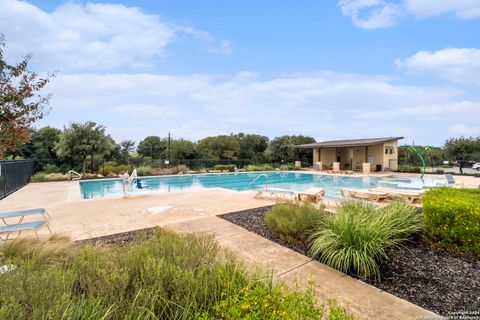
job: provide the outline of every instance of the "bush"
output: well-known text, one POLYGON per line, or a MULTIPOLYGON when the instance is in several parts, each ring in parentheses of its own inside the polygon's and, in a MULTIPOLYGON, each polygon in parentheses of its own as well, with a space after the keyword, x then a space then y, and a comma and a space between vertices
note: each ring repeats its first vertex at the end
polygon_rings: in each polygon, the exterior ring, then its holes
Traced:
POLYGON ((432 240, 451 247, 457 249, 458 251, 480 255, 480 189, 435 188, 425 193, 423 197, 423 219, 425 224, 428 237, 432 240))
POLYGON ((53 164, 45 164, 43 167, 43 172, 48 174, 53 173, 65 173, 66 171, 62 168, 53 164))
POLYGON ((378 208, 359 202, 345 202, 339 208, 335 214, 326 218, 324 223, 312 235, 312 243, 311 252, 314 256, 318 256, 322 262, 344 273, 352 272, 366 278, 372 277, 379 279, 380 275, 377 263, 380 259, 387 259, 386 251, 387 247, 398 246, 408 239, 411 234, 421 229, 421 218, 414 207, 402 202, 395 202, 383 208, 378 208))
POLYGON ((276 170, 276 169, 273 165, 269 164, 250 164, 245 167, 246 171, 269 171, 276 170))
POLYGON ((150 166, 146 165, 144 166, 140 166, 136 168, 138 177, 139 176, 146 176, 153 175, 153 168, 150 166))
POLYGON ((107 164, 109 165, 104 165, 98 172, 104 176, 106 176, 112 173, 115 174, 122 174, 130 171, 131 169, 129 165, 115 165, 107 164))
POLYGON ((44 172, 39 172, 32 176, 31 181, 32 182, 44 182, 63 181, 67 181, 68 179, 68 174, 54 173, 50 173, 48 174, 44 172))
POLYGON ((416 166, 400 165, 397 170, 398 172, 409 173, 421 173, 422 171, 421 167, 416 166))
MULTIPOLYGON (((222 251, 212 237, 188 234, 180 236, 172 232, 158 230, 150 240, 136 240, 126 246, 98 247, 87 245, 80 246, 69 255, 58 254, 54 260, 37 259, 32 263, 32 252, 23 255, 22 250, 30 250, 25 246, 18 246, 6 256, 4 262, 17 266, 16 270, 0 275, 0 319, 6 319, 219 319, 237 319, 236 315, 242 315, 246 319, 257 319, 258 315, 271 319, 319 319, 322 315, 322 310, 316 307, 312 290, 293 292, 263 273, 251 271, 241 264, 232 256, 222 251)), ((44 244, 45 249, 52 244, 44 244)))
POLYGON ((269 229, 278 235, 282 239, 290 243, 307 245, 310 233, 318 226, 325 216, 323 208, 319 210, 314 208, 311 204, 276 204, 265 216, 265 222, 269 229))
POLYGON ((213 167, 213 170, 218 171, 225 171, 234 172, 236 167, 236 165, 234 164, 218 164, 213 167))

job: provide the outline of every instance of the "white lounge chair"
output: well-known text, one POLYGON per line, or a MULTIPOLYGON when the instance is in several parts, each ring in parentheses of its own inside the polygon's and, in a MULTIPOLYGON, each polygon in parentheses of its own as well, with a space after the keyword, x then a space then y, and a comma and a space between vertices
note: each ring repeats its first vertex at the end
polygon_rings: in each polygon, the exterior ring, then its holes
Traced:
POLYGON ((5 225, 0 227, 0 240, 4 241, 8 240, 11 234, 16 232, 18 237, 24 231, 30 230, 34 232, 38 239, 37 229, 41 228, 44 225, 46 225, 51 234, 52 232, 49 225, 47 221, 50 217, 47 211, 43 208, 32 209, 8 212, 0 212, 0 218, 5 225), (24 218, 27 216, 31 216, 34 215, 41 215, 45 220, 41 220, 31 221, 23 223, 24 218), (12 219, 13 218, 20 218, 15 223, 11 223, 8 219, 12 219), (1 234, 6 234, 5 238, 2 237, 1 234))
POLYGON ((457 183, 454 178, 452 174, 448 173, 444 175, 447 182, 447 186, 452 187, 464 187, 464 184, 462 183, 457 183))
POLYGON ((340 190, 341 196, 345 198, 349 198, 363 200, 367 201, 380 202, 385 200, 388 199, 388 194, 387 192, 371 190, 365 190, 355 189, 345 188, 340 190))
POLYGON ((302 198, 307 198, 308 200, 312 200, 316 202, 320 201, 325 195, 325 189, 323 188, 317 188, 313 187, 306 190, 307 191, 298 192, 297 196, 298 198, 298 200, 302 200, 302 198))
POLYGON ((394 189, 380 188, 376 188, 374 189, 370 189, 370 191, 383 192, 387 193, 388 197, 390 200, 401 199, 405 200, 411 203, 417 203, 421 202, 422 198, 423 195, 425 191, 423 190, 409 191, 411 190, 394 189))
POLYGON ((255 197, 258 198, 262 196, 266 193, 276 197, 277 199, 280 198, 284 198, 285 196, 289 196, 293 198, 294 200, 298 199, 298 197, 297 192, 288 189, 274 188, 267 187, 263 187, 259 189, 258 188, 255 197))

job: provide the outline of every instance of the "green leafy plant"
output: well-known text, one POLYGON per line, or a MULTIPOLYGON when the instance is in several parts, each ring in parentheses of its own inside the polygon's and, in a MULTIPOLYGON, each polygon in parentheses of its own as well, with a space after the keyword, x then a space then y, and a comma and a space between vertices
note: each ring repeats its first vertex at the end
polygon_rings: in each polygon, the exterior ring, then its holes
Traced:
POLYGON ((236 165, 234 164, 218 164, 213 167, 213 170, 220 171, 225 171, 234 172, 236 165))
POLYGON ((387 259, 386 248, 394 246, 398 246, 409 238, 411 234, 421 230, 421 218, 414 207, 402 202, 395 202, 383 208, 378 208, 359 202, 346 202, 341 205, 335 214, 326 218, 324 223, 311 235, 312 242, 311 251, 312 255, 319 257, 322 262, 342 272, 353 272, 365 278, 381 278, 377 262, 380 259, 387 259))
POLYGON ((305 245, 308 243, 309 235, 320 223, 324 219, 325 215, 323 208, 317 209, 310 204, 288 204, 278 204, 272 207, 271 211, 266 214, 264 219, 265 219, 266 226, 284 240, 290 243, 304 244, 305 245))
POLYGON ((480 255, 480 189, 437 188, 427 191, 423 197, 423 218, 426 228, 427 236, 432 240, 456 249, 461 252, 471 253, 480 255))
POLYGON ((269 171, 276 170, 276 168, 271 164, 250 164, 245 167, 246 171, 269 171))
POLYGON ((39 172, 32 176, 31 181, 32 182, 47 182, 62 181, 66 181, 68 180, 68 176, 67 174, 57 173, 51 173, 39 172))
POLYGON ((258 319, 254 316, 277 310, 289 315, 289 319, 317 319, 322 310, 316 306, 312 291, 292 291, 274 280, 271 275, 251 267, 247 268, 230 254, 221 250, 211 236, 189 234, 181 235, 159 229, 148 241, 143 234, 129 244, 122 246, 102 246, 80 245, 72 248, 71 243, 58 237, 43 243, 37 241, 21 240, 8 244, 0 249, 3 254, 2 263, 15 265, 17 269, 0 275, 0 319, 203 319, 234 319, 237 312, 242 312, 246 319, 258 319))

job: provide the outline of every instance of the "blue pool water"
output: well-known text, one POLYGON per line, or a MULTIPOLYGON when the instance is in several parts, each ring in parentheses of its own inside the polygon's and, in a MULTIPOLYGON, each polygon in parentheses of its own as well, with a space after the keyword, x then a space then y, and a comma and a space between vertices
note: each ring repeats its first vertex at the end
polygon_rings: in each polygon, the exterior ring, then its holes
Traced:
MULTIPOLYGON (((376 187, 379 181, 386 178, 372 176, 358 177, 339 175, 328 175, 301 173, 285 172, 271 172, 261 173, 250 173, 212 174, 181 175, 154 177, 142 177, 141 179, 143 184, 148 184, 149 189, 137 189, 134 184, 131 188, 132 194, 138 194, 155 191, 160 192, 167 192, 191 189, 214 188, 222 188, 239 191, 252 190, 265 186, 265 177, 261 177, 252 183, 259 174, 266 174, 268 177, 268 183, 271 187, 302 191, 312 187, 320 187, 326 189, 326 196, 330 198, 339 198, 340 189, 345 188, 368 189, 376 187)), ((101 198, 111 196, 121 196, 123 193, 122 179, 110 179, 106 180, 81 181, 80 184, 81 195, 83 199, 101 198)))

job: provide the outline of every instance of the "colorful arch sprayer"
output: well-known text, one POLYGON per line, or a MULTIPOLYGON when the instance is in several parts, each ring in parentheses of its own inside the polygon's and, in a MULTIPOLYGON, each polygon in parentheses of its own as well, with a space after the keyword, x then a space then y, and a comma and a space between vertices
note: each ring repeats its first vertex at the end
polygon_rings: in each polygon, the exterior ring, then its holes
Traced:
POLYGON ((422 163, 422 171, 421 180, 424 177, 426 168, 426 163, 424 157, 425 153, 431 148, 428 146, 424 147, 422 151, 417 150, 417 148, 413 146, 409 146, 408 148, 416 154, 421 159, 422 163))

